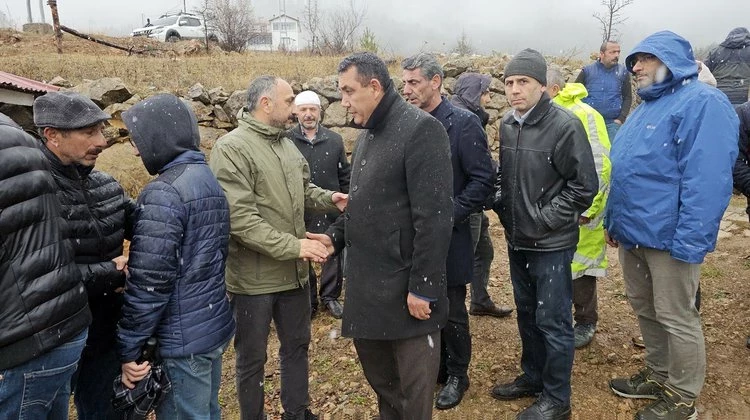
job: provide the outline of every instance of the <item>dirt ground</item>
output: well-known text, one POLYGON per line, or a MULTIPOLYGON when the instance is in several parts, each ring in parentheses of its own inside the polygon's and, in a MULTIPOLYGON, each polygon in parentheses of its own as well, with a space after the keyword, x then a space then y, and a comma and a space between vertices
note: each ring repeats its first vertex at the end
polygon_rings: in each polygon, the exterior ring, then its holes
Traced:
MULTIPOLYGON (((703 323, 707 346, 708 367, 705 385, 697 405, 701 419, 750 419, 750 351, 745 346, 745 340, 750 331, 746 321, 748 317, 748 275, 750 262, 747 258, 750 240, 742 231, 748 229, 747 222, 735 222, 740 229, 732 237, 720 239, 716 252, 708 255, 702 267, 703 323)), ((617 397, 608 388, 608 379, 619 376, 630 375, 642 367, 644 351, 632 345, 632 338, 640 336, 635 317, 625 297, 622 276, 615 249, 609 249, 610 274, 599 282, 599 317, 598 331, 591 345, 576 352, 572 382, 572 407, 574 419, 630 419, 648 400, 628 400, 617 397)), ((322 311, 313 321, 310 354, 310 391, 312 409, 324 419, 368 419, 377 414, 376 399, 362 373, 351 339, 339 337, 341 322, 322 311)), ((470 317, 473 351, 470 372, 471 385, 460 405, 448 411, 434 411, 433 419, 511 419, 522 409, 534 401, 530 398, 509 402, 498 401, 489 396, 489 391, 496 382, 511 380, 520 372, 520 343, 514 315, 508 318, 470 317)), ((496 217, 491 215, 491 231, 496 253, 491 269, 490 294, 496 302, 513 306, 505 243, 496 217)), ((266 372, 267 411, 271 418, 280 418, 281 409, 279 396, 278 343, 273 336, 270 342, 266 372)), ((225 419, 239 418, 235 394, 233 350, 225 356, 224 379, 221 395, 225 419)), ((729 209, 742 214, 746 203, 736 196, 729 209)))

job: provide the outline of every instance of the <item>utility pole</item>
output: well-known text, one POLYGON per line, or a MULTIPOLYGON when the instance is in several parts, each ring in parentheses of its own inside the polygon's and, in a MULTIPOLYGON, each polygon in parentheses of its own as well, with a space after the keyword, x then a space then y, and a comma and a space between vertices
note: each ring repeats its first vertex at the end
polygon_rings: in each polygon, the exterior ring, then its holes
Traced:
POLYGON ((46 23, 45 19, 44 6, 44 2, 43 0, 39 0, 39 8, 40 12, 41 20, 42 23, 46 23))
POLYGON ((33 23, 32 12, 31 4, 31 0, 27 0, 27 23, 33 23))
POLYGON ((186 0, 183 0, 183 12, 184 12, 188 11, 186 9, 186 0))

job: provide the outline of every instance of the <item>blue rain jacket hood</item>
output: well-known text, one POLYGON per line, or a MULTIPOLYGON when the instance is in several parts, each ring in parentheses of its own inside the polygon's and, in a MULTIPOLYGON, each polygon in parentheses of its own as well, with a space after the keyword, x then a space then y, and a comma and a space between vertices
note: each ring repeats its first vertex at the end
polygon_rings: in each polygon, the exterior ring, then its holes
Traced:
POLYGON ((646 38, 638 44, 628 56, 625 61, 628 71, 634 74, 633 69, 635 62, 635 56, 640 53, 648 53, 658 57, 671 72, 663 81, 656 82, 648 87, 637 89, 638 95, 645 101, 653 100, 662 96, 665 91, 676 89, 686 80, 696 79, 698 74, 698 67, 690 43, 678 35, 670 31, 660 31, 646 38))
POLYGON ((612 146, 610 157, 612 164, 611 186, 604 224, 611 237, 627 249, 640 246, 669 252, 673 258, 689 263, 702 263, 706 253, 714 250, 720 222, 732 194, 732 167, 738 152, 738 118, 726 96, 715 88, 697 81, 697 68, 689 43, 678 35, 665 31, 649 36, 636 47, 626 60, 627 68, 632 71, 634 55, 640 52, 656 55, 673 74, 665 80, 638 91, 645 100, 634 111, 618 132, 612 146))
POLYGON ((200 151, 199 147, 200 139, 196 117, 188 105, 174 95, 168 94, 160 94, 146 99, 136 104, 122 114, 122 118, 130 133, 131 138, 137 147, 145 167, 150 174, 154 175, 163 171, 167 165, 180 155, 188 151, 200 151))

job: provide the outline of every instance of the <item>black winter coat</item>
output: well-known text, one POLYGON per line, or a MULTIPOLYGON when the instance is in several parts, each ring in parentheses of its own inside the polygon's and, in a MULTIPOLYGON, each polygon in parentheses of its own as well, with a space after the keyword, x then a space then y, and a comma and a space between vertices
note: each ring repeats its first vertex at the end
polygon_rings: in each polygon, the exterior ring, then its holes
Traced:
POLYGON ((710 52, 705 63, 716 79, 718 89, 725 93, 733 105, 738 105, 748 101, 750 84, 750 32, 745 28, 735 28, 720 45, 710 52))
POLYGON ((62 206, 62 215, 67 221, 70 228, 70 237, 73 243, 76 263, 82 275, 88 295, 93 321, 89 330, 86 351, 94 354, 114 349, 116 341, 116 328, 123 300, 122 293, 116 293, 115 289, 125 286, 125 273, 117 270, 112 259, 123 254, 123 240, 132 238, 132 218, 136 204, 127 197, 119 183, 109 174, 77 165, 65 165, 46 146, 41 146, 52 167, 52 173, 58 188, 57 195, 62 206))
POLYGON ((442 123, 449 136, 453 174, 453 207, 454 222, 447 262, 447 287, 466 285, 472 280, 474 254, 469 219, 470 214, 480 210, 493 189, 495 173, 487 144, 486 135, 477 116, 469 111, 454 106, 445 98, 430 114, 442 123))
POLYGON ((598 179, 591 147, 584 128, 578 118, 565 109, 551 101, 545 92, 522 125, 514 118, 513 109, 503 117, 500 128, 501 146, 496 195, 494 207, 505 229, 506 240, 512 248, 520 250, 555 251, 577 246, 579 232, 578 221, 579 215, 589 208, 598 190, 598 179))
POLYGON ((347 337, 381 340, 403 339, 436 332, 446 324, 448 311, 445 267, 453 222, 452 187, 452 174, 448 136, 440 123, 423 111, 406 103, 389 84, 383 97, 360 133, 352 155, 352 171, 348 206, 344 215, 337 220, 328 231, 338 251, 347 247, 346 290, 342 332, 347 337), (418 320, 409 314, 406 301, 409 292, 433 301, 430 320, 418 320))
POLYGON ((733 179, 735 188, 748 198, 748 206, 746 212, 750 215, 750 150, 748 150, 750 138, 750 100, 736 108, 740 121, 739 144, 739 153, 733 171, 733 179))
POLYGON ((60 205, 55 193, 57 187, 49 171, 49 164, 33 139, 0 113, 0 371, 16 366, 33 359, 45 352, 65 343, 85 330, 92 320, 80 274, 73 260, 73 249, 66 237, 66 223, 60 215, 60 205))
MULTIPOLYGON (((342 139, 340 135, 319 124, 315 142, 311 142, 305 136, 299 124, 290 131, 290 137, 294 139, 295 144, 305 158, 310 168, 311 175, 310 182, 317 186, 328 190, 348 193, 349 189, 350 169, 342 139)), ((306 229, 310 232, 317 233, 325 232, 341 213, 340 212, 318 213, 305 212, 304 216, 306 229)))

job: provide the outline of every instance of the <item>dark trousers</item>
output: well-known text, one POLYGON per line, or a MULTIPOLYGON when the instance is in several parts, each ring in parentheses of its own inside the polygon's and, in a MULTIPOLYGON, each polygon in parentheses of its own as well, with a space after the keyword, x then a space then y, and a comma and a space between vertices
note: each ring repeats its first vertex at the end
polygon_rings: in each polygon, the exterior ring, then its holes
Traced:
MULTIPOLYGON (((322 266, 320 278, 320 300, 325 304, 330 301, 338 299, 341 294, 343 282, 343 276, 340 255, 328 259, 322 266)), ((309 272, 310 274, 310 300, 312 308, 317 308, 318 304, 317 290, 318 286, 318 279, 311 263, 309 272)))
POLYGON ((468 368, 471 358, 471 337, 469 329, 469 321, 465 301, 468 287, 464 286, 447 287, 447 295, 449 302, 449 315, 447 324, 441 331, 441 363, 440 370, 446 374, 452 376, 467 377, 468 373, 468 368))
POLYGON ((598 320, 597 285, 596 284, 597 280, 595 276, 585 275, 573 280, 573 295, 574 319, 576 324, 596 324, 598 320))
POLYGON ((512 250, 509 246, 508 253, 510 271, 517 311, 517 319, 522 345, 521 368, 532 384, 542 385, 544 394, 558 402, 566 405, 570 404, 571 387, 570 383, 572 366, 574 355, 574 333, 572 323, 572 284, 571 265, 574 252, 574 248, 559 251, 547 252, 512 250))
POLYGON ((121 371, 121 364, 117 356, 114 345, 110 350, 93 351, 89 348, 84 347, 77 369, 72 378, 71 383, 78 420, 115 420, 121 418, 115 412, 111 402, 113 391, 113 382, 115 378, 121 371))
POLYGON ((380 340, 354 339, 354 344, 366 378, 378 397, 380 420, 428 420, 432 418, 433 395, 440 359, 440 333, 435 333, 399 340, 380 340))
POLYGON ((494 257, 494 250, 489 231, 489 218, 482 212, 472 214, 470 219, 472 236, 474 247, 473 276, 471 283, 471 305, 488 308, 494 306, 494 304, 489 295, 487 289, 489 281, 490 269, 491 263, 494 257))
POLYGON ((236 352, 236 378, 241 420, 264 420, 264 367, 267 357, 267 345, 271 321, 273 320, 280 344, 279 352, 281 379, 281 403, 286 415, 302 415, 309 404, 308 377, 308 349, 311 337, 309 295, 308 287, 276 293, 260 295, 246 295, 230 294, 230 302, 237 325, 234 344, 236 352))

